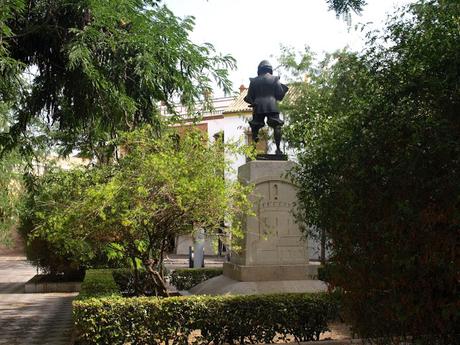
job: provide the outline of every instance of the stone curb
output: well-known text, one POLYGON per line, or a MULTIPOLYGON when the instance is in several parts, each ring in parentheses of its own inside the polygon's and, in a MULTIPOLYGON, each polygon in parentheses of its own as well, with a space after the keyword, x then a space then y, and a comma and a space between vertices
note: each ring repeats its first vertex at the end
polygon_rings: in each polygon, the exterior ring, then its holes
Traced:
POLYGON ((79 292, 81 289, 81 282, 66 282, 50 283, 52 282, 45 283, 41 283, 27 282, 24 286, 24 293, 56 293, 79 292))
POLYGON ((24 256, 18 256, 4 255, 0 255, 0 261, 26 261, 26 257, 24 256))
POLYGON ((281 345, 279 344, 288 345, 348 345, 361 344, 365 344, 365 342, 361 339, 349 339, 347 340, 325 340, 315 341, 301 342, 283 343, 263 344, 266 345, 281 345))

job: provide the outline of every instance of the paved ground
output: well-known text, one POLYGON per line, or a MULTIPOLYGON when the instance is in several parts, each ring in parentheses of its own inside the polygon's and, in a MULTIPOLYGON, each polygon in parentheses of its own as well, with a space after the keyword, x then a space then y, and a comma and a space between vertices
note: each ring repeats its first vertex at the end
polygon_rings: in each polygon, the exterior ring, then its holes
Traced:
MULTIPOLYGON (((36 273, 36 269, 26 262, 22 256, 11 257, 0 257, 0 345, 68 345, 72 343, 73 322, 72 317, 72 301, 78 293, 24 293, 24 283, 33 277, 36 273)), ((332 332, 325 334, 323 338, 339 339, 343 342, 322 343, 322 345, 335 345, 350 344, 349 333, 345 326, 341 325, 331 325, 332 332)), ((170 256, 165 262, 169 268, 187 267, 188 263, 187 258, 182 256, 170 256)), ((225 259, 216 257, 206 257, 206 267, 220 267, 225 259)))
MULTIPOLYGON (((165 257, 164 262, 165 266, 169 269, 184 268, 189 268, 189 260, 187 255, 181 255, 169 254, 165 257)), ((221 257, 215 256, 205 256, 205 267, 222 267, 222 266, 226 259, 222 255, 221 257)))
POLYGON ((73 327, 71 305, 73 299, 78 293, 38 293, 28 294, 24 293, 24 283, 35 275, 37 270, 20 257, 0 257, 0 345, 46 345, 70 345, 73 327))
MULTIPOLYGON (((0 256, 0 345, 67 345, 71 343, 73 329, 72 312, 72 301, 78 293, 24 293, 24 284, 36 274, 36 269, 26 262, 24 257, 19 254, 13 255, 0 256)), ((169 268, 188 267, 188 257, 172 255, 164 261, 169 268)), ((210 257, 206 259, 206 267, 212 267, 221 266, 224 258, 210 257)))

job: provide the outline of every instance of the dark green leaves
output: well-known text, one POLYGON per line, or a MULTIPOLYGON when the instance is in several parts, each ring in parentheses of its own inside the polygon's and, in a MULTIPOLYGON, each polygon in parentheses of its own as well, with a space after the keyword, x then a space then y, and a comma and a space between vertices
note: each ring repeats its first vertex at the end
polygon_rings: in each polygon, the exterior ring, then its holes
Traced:
POLYGON ((13 127, 3 135, 0 145, 7 148, 17 144, 20 136, 30 130, 28 126, 34 118, 38 118, 49 126, 54 141, 62 146, 64 154, 76 148, 93 155, 97 145, 113 138, 115 130, 130 130, 143 123, 158 125, 160 121, 157 107, 160 101, 169 104, 180 99, 186 106, 191 106, 208 91, 214 79, 227 92, 231 91, 227 71, 235 66, 233 57, 218 55, 210 44, 198 46, 189 40, 189 34, 193 27, 193 18, 180 19, 164 6, 156 5, 155 1, 128 0, 118 1, 63 0, 55 1, 31 1, 25 8, 23 2, 7 7, 1 22, 2 38, 0 42, 0 51, 2 78, 0 84, 0 102, 10 98, 8 90, 18 91, 20 87, 12 84, 27 67, 33 73, 21 84, 29 86, 16 93, 21 95, 10 106, 15 116, 13 127), (25 9, 19 12, 22 5, 25 9))
MULTIPOLYGON (((153 342, 167 342, 178 344, 192 343, 196 344, 253 343, 270 343, 287 340, 289 336, 299 342, 319 339, 320 334, 328 330, 328 324, 338 316, 338 300, 322 294, 280 294, 274 295, 231 296, 208 296, 174 297, 161 299, 155 298, 124 298, 118 297, 100 298, 86 298, 74 302, 74 316, 80 341, 86 344, 122 344, 126 343, 145 344, 153 342)), ((98 274, 112 286, 112 282, 105 272, 90 272, 90 279, 96 291, 98 287, 96 279, 98 274)), ((84 282, 86 296, 91 297, 88 291, 92 286, 84 282)))
POLYGON ((347 14, 353 11, 357 13, 361 12, 363 8, 366 4, 366 0, 326 0, 329 5, 330 10, 334 10, 338 16, 341 15, 347 14))
POLYGON ((324 63, 307 67, 309 74, 308 82, 298 84, 298 95, 284 106, 291 120, 287 133, 291 144, 300 150, 299 158, 300 168, 294 173, 298 182, 303 220, 324 230, 331 240, 331 282, 345 290, 349 315, 356 329, 364 337, 386 337, 411 335, 422 343, 450 344, 455 337, 456 316, 451 309, 452 302, 457 300, 455 270, 459 263, 454 254, 459 230, 460 158, 460 126, 459 57, 460 35, 459 26, 460 6, 457 1, 421 1, 407 7, 390 19, 385 32, 375 35, 370 33, 368 49, 359 54, 340 52, 326 59, 324 63))

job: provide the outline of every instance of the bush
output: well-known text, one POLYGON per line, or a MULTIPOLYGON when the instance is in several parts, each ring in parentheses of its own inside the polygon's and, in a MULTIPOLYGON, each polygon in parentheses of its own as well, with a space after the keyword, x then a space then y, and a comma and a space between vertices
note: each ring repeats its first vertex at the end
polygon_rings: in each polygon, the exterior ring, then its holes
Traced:
POLYGON ((188 290, 200 283, 206 280, 210 279, 223 273, 223 268, 190 268, 188 269, 177 269, 173 271, 170 275, 170 280, 171 284, 175 286, 179 290, 188 290))
MULTIPOLYGON (((64 170, 48 165, 44 174, 39 176, 27 175, 25 181, 27 193, 21 209, 19 231, 27 245, 26 249, 27 259, 42 270, 45 274, 54 275, 74 276, 87 267, 97 254, 101 255, 101 248, 93 249, 76 236, 74 227, 65 225, 69 217, 68 212, 73 201, 81 197, 82 192, 98 181, 92 178, 93 170, 74 169, 70 170, 64 170), (73 251, 78 251, 81 255, 74 255, 73 251), (48 230, 52 228, 53 232, 48 230)), ((85 232, 87 228, 79 227, 79 231, 85 232)))
MULTIPOLYGON (((381 343, 393 344, 393 337, 401 337, 409 344, 458 344, 460 324, 458 270, 460 266, 459 243, 460 215, 460 91, 459 26, 460 4, 458 0, 420 0, 391 16, 385 30, 379 34, 370 33, 367 49, 359 54, 341 52, 305 73, 312 77, 296 89, 296 95, 285 113, 289 120, 288 139, 290 146, 299 150, 297 170, 293 173, 298 188, 298 216, 321 238, 324 231, 330 242, 330 263, 325 277, 332 286, 343 288, 346 317, 361 338, 382 338, 381 343)), ((308 54, 301 61, 310 61, 308 54)))
POLYGON ((79 280, 82 274, 84 275, 85 268, 78 262, 60 254, 58 252, 52 244, 39 238, 29 238, 27 234, 23 238, 26 245, 26 254, 27 260, 42 271, 45 275, 54 276, 65 276, 69 281, 74 280, 79 280))
POLYGON ((93 270, 87 270, 83 284, 82 282, 80 293, 77 298, 82 300, 93 297, 102 297, 107 296, 120 295, 119 289, 113 278, 112 274, 112 270, 108 269, 103 269, 93 270))
POLYGON ((137 280, 136 278, 134 270, 129 268, 124 268, 122 269, 116 269, 112 271, 113 278, 123 296, 134 296, 145 295, 147 296, 154 295, 154 287, 148 277, 144 268, 137 271, 138 273, 137 280))
POLYGON ((147 297, 128 298, 112 297, 99 299, 91 298, 74 302, 74 316, 78 337, 77 344, 138 344, 169 343, 178 344, 189 343, 193 331, 196 344, 249 343, 259 342, 268 343, 285 339, 290 335, 298 341, 318 340, 320 334, 328 330, 327 323, 337 318, 337 302, 333 297, 323 294, 284 294, 280 295, 227 296, 212 297, 208 296, 178 297, 165 298, 147 297))

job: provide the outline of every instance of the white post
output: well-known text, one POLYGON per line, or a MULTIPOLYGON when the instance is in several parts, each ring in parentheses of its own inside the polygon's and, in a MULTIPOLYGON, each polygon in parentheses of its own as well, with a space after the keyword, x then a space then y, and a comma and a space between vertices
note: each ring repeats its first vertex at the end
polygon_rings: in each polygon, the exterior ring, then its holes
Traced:
POLYGON ((200 268, 204 266, 204 250, 205 234, 204 229, 199 229, 195 237, 194 248, 194 254, 193 267, 196 268, 200 268))

